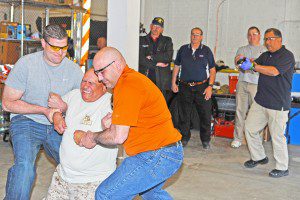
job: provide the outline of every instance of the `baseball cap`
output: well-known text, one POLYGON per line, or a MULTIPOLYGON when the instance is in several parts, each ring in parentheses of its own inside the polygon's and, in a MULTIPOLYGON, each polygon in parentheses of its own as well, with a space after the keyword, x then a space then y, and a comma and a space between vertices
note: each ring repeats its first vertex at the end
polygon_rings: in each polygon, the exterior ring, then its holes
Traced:
POLYGON ((161 26, 163 29, 164 25, 164 19, 160 17, 156 17, 152 20, 152 24, 161 26))

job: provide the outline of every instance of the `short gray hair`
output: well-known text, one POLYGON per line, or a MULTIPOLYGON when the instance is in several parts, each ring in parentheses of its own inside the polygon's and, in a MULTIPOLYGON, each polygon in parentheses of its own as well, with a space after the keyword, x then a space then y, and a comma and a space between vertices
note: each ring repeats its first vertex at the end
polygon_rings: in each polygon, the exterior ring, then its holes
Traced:
POLYGON ((43 40, 44 38, 47 42, 51 38, 59 39, 60 40, 68 37, 66 30, 60 26, 56 24, 51 24, 53 25, 47 25, 44 30, 43 35, 43 40))
POLYGON ((282 38, 282 34, 281 34, 280 30, 279 30, 275 28, 270 28, 266 30, 265 33, 265 34, 271 32, 273 32, 276 37, 278 37, 282 38))
POLYGON ((201 31, 201 35, 203 35, 203 33, 202 29, 198 27, 195 27, 191 29, 191 35, 193 30, 197 30, 201 31))

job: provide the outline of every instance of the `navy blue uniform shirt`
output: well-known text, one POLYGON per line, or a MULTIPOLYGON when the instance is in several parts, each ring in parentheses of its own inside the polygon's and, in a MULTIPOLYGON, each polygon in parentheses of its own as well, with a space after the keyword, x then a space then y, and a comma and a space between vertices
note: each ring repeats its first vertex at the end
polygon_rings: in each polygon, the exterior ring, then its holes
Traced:
POLYGON ((255 101, 260 105, 266 108, 276 110, 289 110, 291 105, 291 86, 293 73, 294 71, 295 61, 293 53, 286 49, 284 45, 280 49, 272 53, 268 51, 260 55, 255 61, 257 64, 267 66, 274 66, 278 70, 280 74, 276 76, 268 76, 260 73, 258 83, 258 87, 257 92, 255 97, 255 101))
POLYGON ((209 69, 215 67, 215 63, 214 58, 212 52, 209 47, 206 46, 202 44, 195 50, 194 55, 190 44, 186 44, 181 47, 178 52, 176 57, 175 64, 175 65, 180 66, 181 64, 181 69, 180 80, 187 82, 200 82, 205 80, 209 78, 209 69))

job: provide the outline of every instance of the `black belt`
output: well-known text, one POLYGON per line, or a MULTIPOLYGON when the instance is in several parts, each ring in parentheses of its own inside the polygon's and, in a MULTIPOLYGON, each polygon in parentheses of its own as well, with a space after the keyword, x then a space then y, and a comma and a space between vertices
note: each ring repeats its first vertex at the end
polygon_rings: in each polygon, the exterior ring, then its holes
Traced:
POLYGON ((200 85, 207 82, 208 80, 207 78, 206 80, 199 82, 187 82, 180 80, 179 81, 179 82, 192 87, 198 85, 200 85))
POLYGON ((165 148, 176 146, 182 145, 182 144, 181 140, 178 141, 162 147, 160 147, 160 149, 165 148))

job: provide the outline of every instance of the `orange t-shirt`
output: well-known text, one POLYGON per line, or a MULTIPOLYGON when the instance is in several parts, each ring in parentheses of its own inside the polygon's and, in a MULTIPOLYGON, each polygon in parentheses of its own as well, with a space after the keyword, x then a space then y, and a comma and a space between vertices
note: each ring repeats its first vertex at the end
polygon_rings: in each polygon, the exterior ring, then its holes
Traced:
POLYGON ((126 66, 121 75, 114 89, 112 123, 116 125, 121 125, 130 126, 129 134, 127 140, 123 143, 126 153, 131 156, 132 156, 142 152, 159 149, 159 148, 178 141, 181 139, 181 135, 174 127, 172 122, 171 115, 169 111, 165 100, 159 88, 149 79, 145 76, 131 69, 126 66))

